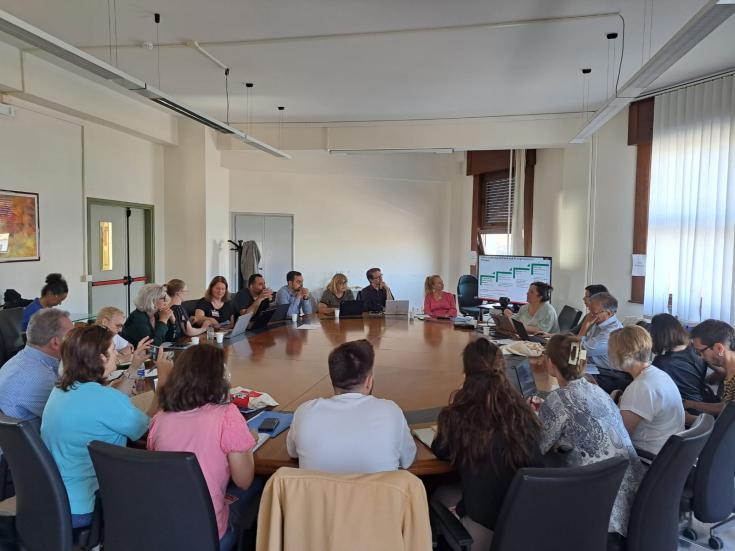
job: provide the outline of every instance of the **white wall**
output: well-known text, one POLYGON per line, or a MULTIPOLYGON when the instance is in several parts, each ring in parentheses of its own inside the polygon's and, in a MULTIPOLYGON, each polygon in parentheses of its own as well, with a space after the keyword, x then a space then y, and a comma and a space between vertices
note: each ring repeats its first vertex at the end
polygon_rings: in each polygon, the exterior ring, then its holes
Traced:
MULTIPOLYGON (((289 213, 294 215, 295 268, 304 273, 306 287, 322 288, 336 271, 347 274, 351 286, 366 286, 365 271, 372 266, 380 267, 397 298, 409 299, 413 306, 423 305, 423 282, 426 275, 439 272, 448 265, 446 260, 449 229, 449 184, 461 159, 454 155, 393 155, 337 156, 315 151, 296 153, 290 162, 238 151, 225 151, 223 155, 224 166, 230 169, 230 208, 232 212, 289 213)), ((282 281, 268 282, 273 288, 285 284, 285 273, 282 281)))
POLYGON ((206 128, 204 143, 205 167, 205 194, 206 198, 205 215, 205 248, 206 270, 205 280, 207 284, 214 277, 218 275, 230 276, 230 257, 228 239, 230 239, 230 222, 229 171, 221 166, 221 153, 216 148, 216 133, 212 130, 206 128))
POLYGON ((163 147, 133 136, 23 102, 17 102, 16 117, 0 117, 0 189, 38 192, 40 196, 41 258, 39 262, 0 263, 0 291, 13 287, 25 297, 37 297, 49 272, 61 272, 71 288, 64 308, 74 312, 86 312, 88 307, 88 284, 81 281, 87 272, 86 255, 86 202, 89 197, 155 205, 156 254, 155 277, 162 279, 165 274, 163 211, 163 147))

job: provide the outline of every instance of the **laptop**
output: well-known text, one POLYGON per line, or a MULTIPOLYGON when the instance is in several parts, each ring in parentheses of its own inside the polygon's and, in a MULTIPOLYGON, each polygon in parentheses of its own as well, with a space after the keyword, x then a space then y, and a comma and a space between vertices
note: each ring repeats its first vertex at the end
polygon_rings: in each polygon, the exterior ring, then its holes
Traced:
POLYGON ((340 318, 362 318, 365 308, 363 300, 345 300, 340 303, 340 318))
POLYGON ((281 304, 270 309, 274 310, 274 311, 270 319, 270 323, 274 323, 281 322, 285 321, 287 316, 288 311, 290 304, 281 304))
POLYGON ((514 337, 518 334, 511 320, 503 314, 491 313, 490 314, 495 323, 495 331, 498 333, 509 336, 514 337))
POLYGON ((526 328, 524 324, 518 320, 512 318, 512 322, 516 331, 518 335, 521 340, 533 342, 541 344, 545 344, 548 339, 542 337, 534 336, 529 335, 526 328))
MULTIPOLYGON (((250 330, 258 330, 266 327, 271 320, 277 308, 269 308, 258 313, 254 319, 250 328, 250 330)), ((288 310, 288 305, 285 305, 287 308, 288 310)))
POLYGON ((252 317, 252 313, 250 313, 238 317, 238 318, 234 326, 231 330, 225 332, 224 339, 230 339, 236 337, 245 333, 247 329, 249 323, 252 317))
POLYGON ((384 311, 385 315, 402 316, 408 316, 409 304, 409 300, 387 300, 384 311))

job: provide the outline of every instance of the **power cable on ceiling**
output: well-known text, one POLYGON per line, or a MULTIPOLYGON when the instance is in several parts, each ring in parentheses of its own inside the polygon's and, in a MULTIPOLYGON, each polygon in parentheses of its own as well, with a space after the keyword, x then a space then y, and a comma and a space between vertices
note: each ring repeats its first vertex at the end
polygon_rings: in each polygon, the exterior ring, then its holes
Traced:
POLYGON ((226 123, 229 127, 230 122, 229 117, 230 108, 229 93, 229 81, 228 81, 230 70, 229 68, 225 68, 224 74, 225 76, 225 83, 226 105, 226 123))
POLYGON ((622 22, 622 35, 621 39, 622 43, 621 48, 621 53, 619 63, 617 78, 615 84, 615 95, 617 98, 619 87, 619 83, 622 66, 623 56, 624 58, 625 44, 625 20, 623 16, 619 15, 622 22))

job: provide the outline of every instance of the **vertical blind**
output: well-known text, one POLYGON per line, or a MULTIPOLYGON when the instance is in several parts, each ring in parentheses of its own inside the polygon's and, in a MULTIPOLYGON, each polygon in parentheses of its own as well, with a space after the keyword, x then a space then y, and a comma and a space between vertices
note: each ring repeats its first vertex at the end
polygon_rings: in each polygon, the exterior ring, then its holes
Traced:
POLYGON ((654 108, 654 130, 651 169, 650 196, 644 311, 649 315, 667 311, 670 293, 672 313, 684 320, 696 322, 708 318, 716 318, 732 323, 735 316, 733 281, 735 249, 735 79, 731 76, 657 96, 654 108))

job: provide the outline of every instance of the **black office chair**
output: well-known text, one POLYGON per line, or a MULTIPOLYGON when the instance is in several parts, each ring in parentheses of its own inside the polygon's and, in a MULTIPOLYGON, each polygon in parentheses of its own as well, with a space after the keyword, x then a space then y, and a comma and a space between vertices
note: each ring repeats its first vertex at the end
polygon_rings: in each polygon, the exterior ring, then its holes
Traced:
POLYGON ((0 367, 2 365, 24 347, 25 343, 22 337, 22 324, 23 308, 13 308, 0 311, 0 367))
POLYGON ((2 540, 4 549, 12 548, 13 543, 22 551, 68 551, 93 549, 100 541, 99 515, 96 515, 91 527, 80 529, 72 529, 69 499, 54 459, 42 441, 36 425, 30 421, 24 421, 0 415, 0 446, 11 470, 16 494, 16 517, 3 517, 2 540))
POLYGON ((578 323, 582 316, 582 311, 567 305, 565 305, 558 317, 559 328, 561 333, 566 333, 572 330, 578 323))
MULTIPOLYGON (((627 537, 609 542, 609 551, 671 551, 677 549, 679 533, 679 509, 684 485, 691 470, 712 432, 714 424, 713 416, 704 414, 699 416, 690 429, 671 436, 651 464, 637 492, 630 514, 627 537)), ((729 474, 731 484, 733 472, 729 474)))
POLYGON ((188 452, 155 452, 121 447, 93 440, 88 447, 97 476, 104 514, 105 551, 158 551, 162 550, 193 551, 219 551, 218 531, 213 506, 207 485, 195 455, 188 452))
POLYGON ((196 300, 190 300, 182 301, 182 306, 190 318, 193 317, 196 309, 196 305, 199 301, 195 299, 196 300))
MULTIPOLYGON (((557 551, 561 549, 593 551, 605 551, 611 511, 623 477, 629 463, 625 457, 617 457, 582 467, 562 468, 524 468, 517 472, 508 490, 496 524, 490 551, 511 550, 557 551)), ((436 532, 462 549, 470 549, 473 540, 458 520, 441 504, 433 500, 430 504, 431 519, 436 532)))
POLYGON ((703 523, 718 523, 710 527, 709 545, 713 549, 721 549, 725 546, 722 541, 716 534, 717 529, 735 519, 733 512, 735 505, 735 485, 731 483, 735 474, 735 402, 729 402, 716 420, 712 433, 698 458, 696 467, 689 477, 685 486, 681 501, 680 512, 688 517, 688 525, 682 533, 684 540, 697 541, 697 533, 693 530, 691 520, 692 514, 703 523))
POLYGON ((478 281, 476 277, 472 275, 463 275, 458 279, 457 290, 457 297, 459 310, 463 315, 479 317, 480 313, 479 305, 482 304, 482 300, 478 298, 478 281))

